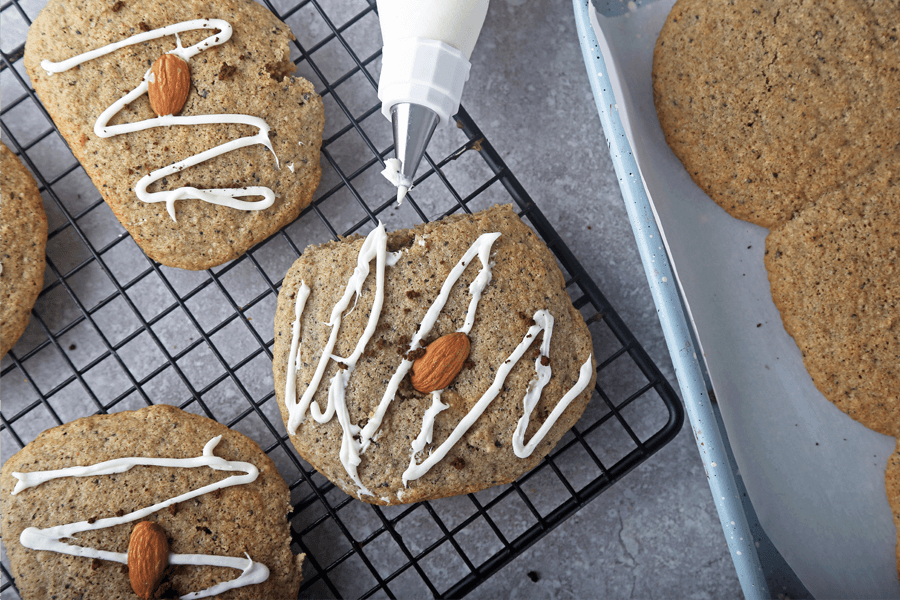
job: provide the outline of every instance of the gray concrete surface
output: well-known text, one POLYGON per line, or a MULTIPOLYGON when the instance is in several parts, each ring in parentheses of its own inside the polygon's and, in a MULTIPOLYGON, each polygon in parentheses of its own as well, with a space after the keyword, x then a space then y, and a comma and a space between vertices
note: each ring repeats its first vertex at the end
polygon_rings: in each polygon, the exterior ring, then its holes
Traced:
MULTIPOLYGON (((473 61, 473 71, 463 102, 588 271, 671 382, 676 381, 627 218, 590 89, 574 24, 572 4, 567 0, 493 0, 473 61)), ((686 427, 672 443, 491 579, 475 593, 475 597, 546 598, 726 598, 742 596, 690 429, 686 427), (532 570, 541 578, 536 582, 527 576, 532 570)))
MULTIPOLYGON (((581 59, 570 2, 566 0, 493 0, 477 49, 463 104, 671 382, 675 379, 622 203, 581 59)), ((477 589, 472 598, 729 598, 741 595, 693 440, 687 428, 669 445, 477 589)), ((103 204, 79 218, 79 226, 95 249, 122 237, 123 241, 102 257, 110 273, 93 264, 64 280, 91 316, 24 363, 22 372, 14 368, 2 381, 4 415, 16 413, 39 398, 33 386, 45 393, 123 341, 141 323, 123 297, 98 306, 114 290, 113 279, 124 285, 150 264, 103 204)), ((267 284, 247 261, 185 302, 189 313, 179 308, 167 313, 147 332, 117 347, 119 358, 107 357, 51 397, 49 404, 63 422, 96 412, 96 401, 107 403, 199 339, 198 326, 206 331, 233 315, 230 300, 241 306, 265 291, 267 284)), ((222 361, 233 365, 258 346, 253 333, 270 340, 274 295, 245 311, 248 321, 237 319, 177 360, 186 380, 166 368, 113 407, 115 411, 143 406, 147 401, 180 404, 199 394, 217 419, 230 421, 247 408, 246 398, 259 399, 272 391, 270 364, 262 353, 240 367, 237 377, 218 381, 222 361)), ((209 279, 208 275, 162 268, 129 287, 128 298, 141 318, 153 319, 174 301, 166 283, 178 294, 209 279)), ((82 313, 61 285, 38 301, 35 319, 14 352, 24 354, 82 313)), ((62 275, 91 255, 89 249, 70 227, 51 240, 47 253, 62 275)), ((3 119, 18 143, 28 144, 51 126, 27 100, 3 119)), ((52 135, 29 148, 28 155, 45 176, 60 172, 74 160, 60 139, 52 135)), ((54 187, 66 209, 75 213, 96 202, 98 194, 79 168, 54 187)), ((464 195, 486 178, 486 169, 473 151, 444 170, 455 187, 464 195)), ((283 238, 275 238, 253 255, 273 282, 280 280, 294 256, 283 238)), ((398 532, 414 554, 436 535, 434 522, 421 508, 403 520, 398 532)), ((353 558, 331 573, 340 593, 348 597, 367 590, 373 582, 362 564, 353 558)), ((322 210, 339 231, 365 216, 349 193, 341 190, 322 205, 322 210)), ((338 556, 349 546, 330 520, 305 538, 322 562, 338 556)), ((353 171, 372 155, 356 136, 346 135, 328 149, 344 174, 353 171)), ((330 31, 309 4, 287 20, 300 41, 309 47, 330 31)), ((356 116, 373 105, 374 92, 359 73, 337 88, 341 99, 356 116)), ((344 32, 363 59, 381 46, 376 21, 370 15, 344 32)), ((458 537, 472 557, 487 556, 498 549, 498 541, 477 521, 458 537)), ((428 181, 412 194, 429 219, 453 205, 444 188, 428 181)), ((341 509, 341 519, 359 539, 379 525, 369 508, 356 501, 341 509)), ((462 570, 444 545, 429 558, 432 578, 439 586, 452 583, 462 570)), ((330 81, 352 66, 340 45, 332 41, 314 54, 330 81)), ((309 215, 288 228, 289 237, 300 247, 329 236, 316 215, 309 215)), ((368 202, 384 202, 391 196, 374 165, 353 182, 368 202)), ((387 535, 368 546, 379 571, 387 574, 404 555, 387 535)), ((15 424, 16 433, 26 442, 55 421, 48 409, 40 406, 15 424)), ((505 532, 515 532, 532 523, 523 507, 511 501, 491 514, 505 532)), ((464 497, 432 503, 449 528, 474 512, 472 503, 464 497)), ((3 12, 3 51, 15 48, 24 32, 22 20, 10 9, 3 12)), ((361 123, 380 151, 391 143, 388 124, 377 113, 361 123)), ((390 585, 397 597, 420 597, 427 591, 410 570, 390 585)), ((630 391, 641 379, 625 369, 611 372, 604 384, 616 395, 630 391)), ((321 3, 335 23, 342 23, 365 5, 347 0, 321 3)), ((272 434, 254 414, 235 425, 265 446, 273 441, 272 434)), ((529 483, 528 494, 551 507, 559 486, 538 477, 529 483)), ((391 229, 418 221, 418 215, 407 205, 382 213, 391 229)), ((348 122, 333 99, 326 98, 326 138, 348 122)), ((461 143, 461 133, 450 131, 435 136, 432 151, 441 157, 461 143)), ((15 101, 23 92, 7 69, 0 77, 3 105, 15 101)), ((277 449, 272 456, 289 481, 297 476, 292 462, 277 449)), ((326 164, 319 196, 341 181, 337 171, 326 164)), ((479 197, 478 206, 509 198, 495 185, 479 197)), ((47 197, 51 231, 66 221, 60 209, 47 197)), ((576 477, 588 472, 591 465, 574 456, 566 465, 576 477)), ((19 447, 7 431, 1 436, 4 458, 19 447)), ((635 416, 635 428, 653 431, 656 417, 635 416)), ((43 2, 27 0, 21 6, 32 19, 43 2)), ((271 400, 261 410, 283 431, 271 400)), ((309 589, 310 597, 333 595, 323 584, 309 589)), ((621 432, 603 430, 611 447, 621 432)), ((310 68, 301 63, 300 72, 320 84, 310 68)), ((476 496, 485 503, 496 494, 490 490, 476 496)), ((377 79, 379 63, 376 59, 367 69, 377 79)), ((315 510, 294 524, 313 522, 315 510)), ((52 267, 47 274, 48 285, 58 279, 52 267)), ((303 485, 295 491, 295 500, 309 490, 303 485)), ((195 402, 187 410, 203 412, 195 402)))

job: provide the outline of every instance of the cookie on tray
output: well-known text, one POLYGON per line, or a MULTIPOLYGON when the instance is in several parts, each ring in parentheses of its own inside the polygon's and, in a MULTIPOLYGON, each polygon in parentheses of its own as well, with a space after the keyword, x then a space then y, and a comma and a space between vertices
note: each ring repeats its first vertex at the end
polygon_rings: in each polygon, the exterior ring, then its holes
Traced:
POLYGON ((773 299, 781 314, 785 326, 802 352, 804 363, 818 389, 840 409, 865 426, 886 435, 900 436, 900 272, 900 184, 894 183, 889 169, 871 171, 861 181, 852 181, 824 197, 767 236, 765 258, 773 299))
POLYGON ((785 326, 802 351, 805 364, 819 390, 849 416, 882 433, 900 436, 900 400, 893 391, 900 383, 900 325, 897 320, 900 279, 896 272, 900 223, 900 146, 896 143, 900 124, 900 92, 896 72, 900 59, 900 40, 893 28, 900 10, 896 1, 872 4, 858 0, 840 0, 834 3, 804 3, 786 0, 716 6, 697 0, 680 0, 673 8, 656 43, 653 68, 654 100, 666 140, 696 183, 733 216, 770 228, 765 259, 774 298, 785 326))
POLYGON ((592 395, 595 371, 590 332, 566 291, 564 279, 549 249, 509 206, 497 207, 472 215, 459 215, 388 234, 381 225, 368 234, 307 248, 285 276, 275 318, 274 375, 277 399, 292 442, 303 458, 348 494, 370 503, 391 505, 466 493, 509 482, 536 466, 578 419, 592 395))
POLYGON ((83 418, 46 431, 7 461, 2 469, 3 535, 16 585, 25 600, 49 598, 132 598, 149 587, 148 597, 176 598, 201 592, 223 598, 295 598, 300 588, 302 556, 293 556, 287 516, 291 509, 288 487, 267 455, 251 439, 214 421, 163 404, 135 411, 83 418), (157 569, 151 557, 168 557, 157 569))
POLYGON ((900 118, 900 90, 895 69, 900 61, 900 42, 897 35, 898 4, 894 1, 872 3, 861 0, 839 0, 827 3, 773 0, 716 4, 701 0, 679 0, 672 9, 657 40, 653 64, 653 90, 658 116, 667 142, 698 186, 733 216, 772 229, 846 181, 863 177, 877 162, 896 152, 900 118))
POLYGON ((15 344, 27 326, 32 308, 43 286, 43 277, 45 266, 45 251, 47 239, 47 221, 38 187, 32 175, 15 155, 0 142, 0 193, 2 200, 0 211, 0 292, 0 355, 5 355, 15 344))
POLYGON ((72 150, 121 223, 148 256, 168 266, 202 270, 234 259, 296 218, 310 202, 320 179, 320 150, 323 121, 323 103, 307 80, 290 75, 296 70, 289 53, 290 28, 253 0, 190 0, 160 4, 149 0, 50 0, 28 31, 24 63, 39 97, 72 150))
MULTIPOLYGON (((892 512, 895 526, 900 532, 900 440, 898 443, 893 454, 889 457, 885 476, 887 496, 892 512)), ((896 550, 897 564, 897 570, 900 574, 900 545, 899 543, 896 550)))

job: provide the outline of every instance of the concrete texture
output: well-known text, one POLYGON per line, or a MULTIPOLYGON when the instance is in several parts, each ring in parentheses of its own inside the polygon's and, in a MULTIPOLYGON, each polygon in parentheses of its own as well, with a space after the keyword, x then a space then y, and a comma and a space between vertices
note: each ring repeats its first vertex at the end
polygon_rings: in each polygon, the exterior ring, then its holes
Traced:
MULTIPOLYGON (((586 74, 569 0, 509 0, 492 3, 473 61, 473 72, 465 93, 464 103, 508 164, 674 386, 674 374, 625 211, 586 74)), ((476 597, 543 598, 725 598, 741 596, 739 583, 728 553, 690 428, 684 428, 677 439, 474 592, 476 597)))
MULTIPOLYGON (((19 357, 68 326, 55 342, 14 368, 9 356, 2 362, 3 416, 18 414, 40 398, 35 389, 52 396, 13 425, 23 443, 48 426, 97 412, 97 405, 118 401, 110 410, 134 409, 152 401, 181 404, 200 397, 186 408, 230 423, 272 392, 271 364, 258 342, 270 340, 275 301, 270 285, 279 281, 295 256, 287 240, 299 247, 330 237, 318 216, 310 212, 253 254, 264 275, 247 260, 219 277, 164 268, 154 270, 117 222, 79 167, 53 185, 60 204, 45 194, 51 232, 66 224, 61 207, 75 215, 84 240, 70 226, 57 232, 48 246, 47 285, 56 285, 40 298, 31 326, 13 352, 19 357), (102 257, 106 270, 95 261, 69 272, 110 243, 102 257), (237 377, 222 377, 224 363, 236 368, 237 377), (129 337, 148 320, 151 330, 129 337), (235 318, 234 306, 244 307, 243 318, 235 318), (117 285, 127 287, 126 296, 116 295, 117 285), (84 307, 92 318, 78 321, 84 307)), ((566 0, 492 0, 463 99, 465 107, 673 385, 674 375, 619 192, 582 62, 570 3, 566 0)), ((471 597, 484 598, 731 598, 741 594, 694 442, 686 427, 674 441, 477 589, 471 597)), ((352 131, 331 143, 323 160, 322 212, 338 232, 363 220, 366 215, 347 188, 329 191, 372 158, 367 144, 352 131)), ((4 125, 46 178, 64 172, 75 161, 57 134, 41 137, 51 126, 27 98, 4 115, 4 125)), ((326 139, 348 124, 340 103, 357 118, 378 101, 368 81, 358 72, 326 97, 326 139)), ((432 177, 412 192, 413 202, 381 213, 389 228, 408 226, 424 216, 435 218, 455 204, 446 187, 432 177)), ((460 196, 468 195, 491 175, 476 153, 470 150, 442 169, 460 196)), ((432 516, 421 506, 401 520, 397 528, 406 550, 416 554, 441 534, 432 516)), ((327 564, 351 547, 337 525, 328 518, 303 538, 321 564, 327 564)), ((468 571, 446 542, 423 562, 423 570, 441 591, 468 571)), ((358 558, 353 556, 329 574, 341 596, 351 597, 370 589, 375 580, 358 558)), ((456 537, 476 565, 503 546, 480 518, 456 537)), ((513 537, 535 521, 514 494, 489 513, 505 536, 513 537)), ((287 19, 301 43, 310 49, 331 31, 309 3, 287 19)), ((377 21, 370 13, 343 32, 362 61, 381 47, 377 21)), ((334 81, 355 64, 335 39, 312 54, 325 79, 334 81)), ((406 560, 397 540, 382 534, 365 549, 383 577, 406 560)), ((371 508, 353 501, 340 509, 341 521, 360 540, 381 525, 371 508)), ((560 501, 558 484, 546 469, 523 487, 544 515, 560 501)), ((392 194, 372 164, 353 180, 354 189, 373 207, 389 200, 392 194)), ((634 446, 614 421, 597 432, 601 460, 613 462, 634 446)), ((626 365, 603 374, 604 389, 619 399, 640 386, 642 377, 626 365)), ((450 529, 476 511, 471 500, 463 496, 430 504, 450 529)), ((11 7, 2 12, 3 52, 16 48, 24 38, 24 19, 11 7)), ((597 467, 573 450, 558 461, 572 481, 589 481, 597 467)), ((429 592, 412 568, 389 584, 396 597, 422 597, 429 592)), ((360 125, 380 153, 390 145, 389 124, 376 112, 360 125)), ((253 412, 234 425, 266 447, 274 442, 273 431, 253 412)), ((335 24, 347 23, 366 3, 334 0, 320 3, 335 24)), ((460 132, 451 130, 437 133, 429 153, 439 159, 466 142, 460 132)), ((659 428, 659 410, 635 408, 632 424, 639 436, 659 428)), ((25 93, 8 69, 0 73, 1 101, 6 108, 25 93)), ((472 209, 510 199, 497 183, 478 196, 472 209)), ((288 481, 298 479, 293 461, 278 448, 271 454, 288 481)), ((615 349, 602 324, 592 327, 599 351, 607 355, 615 349)), ((298 528, 314 523, 325 509, 315 506, 294 521, 298 528)), ((19 442, 7 430, 1 434, 4 458, 19 448, 19 442)), ((259 407, 283 435, 273 399, 259 407)), ((320 582, 305 592, 308 597, 333 597, 333 591, 320 582)), ((19 4, 33 19, 43 2, 28 0, 19 4)), ((303 61, 298 70, 320 87, 316 71, 303 61)), ((595 402, 585 418, 595 420, 608 409, 595 402)), ((491 489, 475 496, 486 504, 500 492, 491 489)), ((294 490, 295 501, 310 493, 306 483, 294 490)), ((376 81, 380 61, 365 65, 376 81)), ((332 490, 327 499, 339 503, 343 494, 332 490)), ((287 0, 275 4, 280 11, 296 4, 287 0)), ((403 509, 387 509, 384 516, 395 517, 403 509)), ((17 597, 8 589, 2 599, 17 597)))

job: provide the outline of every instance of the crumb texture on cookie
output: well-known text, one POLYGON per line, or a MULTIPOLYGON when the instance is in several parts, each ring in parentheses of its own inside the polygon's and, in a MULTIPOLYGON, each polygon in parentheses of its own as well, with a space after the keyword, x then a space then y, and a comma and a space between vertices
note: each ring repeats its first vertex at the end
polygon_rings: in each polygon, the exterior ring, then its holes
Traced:
POLYGON ((320 178, 319 153, 323 123, 323 103, 308 81, 291 76, 295 68, 289 57, 290 29, 261 6, 249 0, 193 0, 161 7, 146 0, 113 3, 100 0, 51 0, 29 30, 24 63, 38 94, 75 154, 122 224, 150 257, 166 265, 192 269, 208 268, 235 258, 297 217, 311 199, 320 178), (169 52, 190 62, 190 89, 180 114, 156 117, 146 93, 151 64, 169 52), (111 44, 111 52, 97 52, 111 44), (291 163, 293 170, 279 168, 291 163))
POLYGON ((387 235, 380 226, 363 239, 358 237, 308 248, 289 271, 279 296, 273 366, 277 397, 293 443, 303 457, 345 491, 370 503, 397 504, 463 493, 508 482, 535 466, 579 417, 590 398, 595 374, 590 332, 566 293, 564 281, 548 249, 507 205, 469 216, 461 215, 387 235), (411 367, 432 343, 452 334, 466 335, 471 345, 461 370, 444 389, 422 394, 410 382, 411 367))
POLYGON ((34 178, 12 151, 0 142, 0 196, 0 265, 0 356, 5 355, 15 344, 27 326, 32 308, 43 286, 47 232, 47 220, 38 188, 34 178))
MULTIPOLYGON (((893 454, 889 458, 885 477, 887 494, 893 516, 895 526, 900 532, 900 439, 893 454)), ((896 552, 897 562, 897 570, 900 574, 900 544, 898 544, 896 552)))
POLYGON ((679 0, 672 9, 656 43, 653 66, 653 89, 657 112, 668 143, 699 187, 733 216, 772 229, 848 180, 862 179, 880 162, 896 163, 900 125, 900 88, 897 84, 900 55, 897 26, 900 5, 894 0, 872 3, 861 0, 835 0, 827 3, 784 0, 714 4, 700 0, 679 0))
POLYGON ((269 458, 248 438, 213 421, 162 404, 137 411, 91 417, 47 430, 3 465, 2 480, 4 537, 17 587, 26 599, 81 594, 85 597, 133 597, 126 567, 132 527, 139 520, 150 520, 165 529, 171 551, 160 593, 246 598, 296 596, 301 579, 299 564, 290 550, 290 535, 285 517, 290 510, 288 489, 269 458))
POLYGON ((891 181, 891 175, 882 171, 868 174, 864 180, 850 182, 819 199, 814 206, 772 231, 767 237, 765 259, 774 301, 780 312, 786 329, 798 344, 806 367, 819 390, 839 408, 860 423, 885 435, 900 436, 900 259, 900 186, 891 181))

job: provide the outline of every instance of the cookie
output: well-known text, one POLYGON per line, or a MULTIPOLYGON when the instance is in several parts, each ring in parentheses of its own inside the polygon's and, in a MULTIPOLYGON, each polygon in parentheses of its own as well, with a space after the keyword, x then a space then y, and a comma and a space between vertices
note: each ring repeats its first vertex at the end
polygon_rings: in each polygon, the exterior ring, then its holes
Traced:
POLYGON ((160 525, 168 542, 168 565, 155 597, 177 597, 196 592, 223 598, 295 598, 299 590, 302 556, 293 556, 287 516, 291 509, 288 488, 268 456, 249 438, 211 420, 163 404, 135 411, 89 417, 47 430, 7 461, 2 470, 3 532, 13 577, 23 598, 136 598, 129 578, 142 571, 137 551, 129 559, 131 531, 142 520, 160 525))
POLYGON ((148 0, 50 0, 28 31, 24 63, 39 97, 75 155, 124 227, 148 256, 167 266, 202 270, 234 259, 296 218, 310 202, 320 179, 319 155, 323 123, 323 104, 308 81, 291 76, 295 69, 289 53, 290 29, 253 0, 193 0, 162 4, 148 0), (155 108, 174 115, 157 115, 151 101, 155 91, 163 100, 155 108))
POLYGON ((286 275, 277 302, 273 364, 276 394, 291 440, 300 455, 345 492, 369 503, 392 505, 466 493, 509 482, 536 466, 580 416, 594 391, 595 367, 589 330, 567 294, 563 277, 550 251, 507 205, 471 215, 459 215, 389 234, 380 226, 368 234, 307 248, 286 275))
POLYGON ((818 389, 840 409, 865 426, 886 435, 900 436, 900 267, 900 180, 884 169, 869 173, 859 181, 852 181, 820 198, 816 203, 770 233, 766 240, 765 262, 774 301, 780 312, 786 329, 793 337, 801 351, 805 365, 818 389))
POLYGON ((15 344, 27 326, 32 308, 43 286, 43 277, 45 265, 45 251, 47 239, 47 221, 38 187, 32 175, 6 145, 0 144, 0 194, 2 198, 0 209, 0 281, 0 356, 5 355, 15 344))
POLYGON ((900 128, 900 87, 897 83, 900 48, 896 26, 900 13, 896 0, 873 3, 856 0, 838 0, 826 3, 792 0, 715 4, 699 0, 681 0, 674 6, 657 40, 653 64, 654 101, 666 140, 698 186, 733 216, 771 229, 827 193, 863 176, 878 162, 897 151, 897 132, 900 128))
MULTIPOLYGON (((895 452, 889 457, 885 475, 887 495, 892 512, 895 526, 900 532, 900 442, 898 442, 895 452)), ((899 574, 900 572, 900 545, 899 543, 896 551, 897 559, 897 568, 899 574)))
POLYGON ((773 296, 786 328, 802 351, 805 364, 819 390, 837 406, 868 427, 890 435, 900 435, 900 399, 890 391, 900 386, 900 305, 900 279, 896 272, 900 195, 899 111, 900 37, 896 32, 900 3, 847 0, 824 4, 784 0, 722 6, 689 0, 682 0, 673 7, 656 43, 653 68, 654 99, 666 140, 699 186, 732 215, 769 228, 766 261, 773 296))

